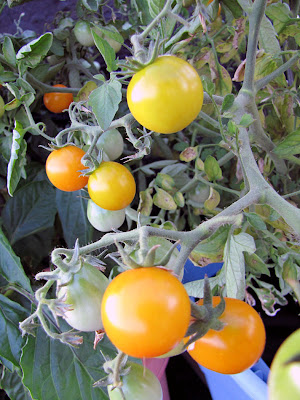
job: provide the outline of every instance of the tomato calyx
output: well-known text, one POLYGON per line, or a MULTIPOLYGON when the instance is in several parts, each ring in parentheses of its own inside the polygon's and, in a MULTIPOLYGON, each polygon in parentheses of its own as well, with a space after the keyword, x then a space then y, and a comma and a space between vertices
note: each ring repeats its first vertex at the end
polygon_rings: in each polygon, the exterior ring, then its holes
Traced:
POLYGON ((168 269, 167 265, 173 255, 179 244, 179 241, 176 242, 170 245, 169 249, 165 253, 162 258, 157 259, 156 255, 157 251, 161 246, 160 244, 155 244, 149 248, 148 243, 144 243, 143 235, 141 235, 138 249, 133 250, 129 246, 128 252, 123 248, 119 242, 115 241, 115 244, 117 248, 121 258, 121 260, 114 258, 115 261, 124 269, 131 269, 143 267, 154 267, 152 266, 168 269))
POLYGON ((94 383, 93 386, 96 387, 102 387, 106 386, 111 385, 115 388, 121 388, 122 384, 121 377, 128 374, 130 370, 130 366, 125 367, 128 360, 128 356, 124 353, 119 350, 117 356, 112 360, 105 355, 105 361, 103 365, 103 370, 107 375, 94 383))
POLYGON ((204 283, 204 290, 203 305, 199 306, 198 304, 191 302, 191 310, 192 322, 189 327, 186 335, 186 339, 185 348, 187 348, 194 342, 202 337, 211 329, 218 331, 222 330, 224 325, 219 319, 219 318, 223 313, 225 309, 225 301, 222 292, 220 297, 221 301, 217 306, 213 307, 212 299, 212 295, 209 284, 209 281, 206 275, 204 283))

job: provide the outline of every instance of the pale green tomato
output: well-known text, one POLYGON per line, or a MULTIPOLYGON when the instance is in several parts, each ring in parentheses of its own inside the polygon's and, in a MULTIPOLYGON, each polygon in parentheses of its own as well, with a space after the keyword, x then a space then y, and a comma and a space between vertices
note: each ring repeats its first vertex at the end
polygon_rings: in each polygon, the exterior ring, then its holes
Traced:
MULTIPOLYGON (((122 386, 121 387, 124 394, 126 400, 163 400, 163 394, 161 386, 159 381, 152 371, 145 367, 139 364, 130 361, 126 363, 126 367, 130 367, 129 373, 121 378, 122 382, 122 386)), ((112 385, 108 385, 108 392, 110 400, 122 400, 123 398, 120 392, 117 388, 112 390, 112 385)))
POLYGON ((113 161, 120 157, 122 155, 124 147, 124 143, 123 138, 119 131, 116 129, 111 129, 111 130, 104 132, 100 137, 96 145, 98 149, 103 149, 103 150, 107 155, 110 160, 113 161))
POLYGON ((102 232, 108 232, 118 228, 124 223, 125 219, 125 209, 114 211, 107 210, 103 209, 96 204, 90 199, 88 202, 87 211, 87 216, 89 221, 94 228, 102 232))
POLYGON ((268 377, 269 400, 300 400, 300 329, 298 329, 287 338, 281 345, 276 353, 271 365, 270 370, 269 379, 268 377))
POLYGON ((79 43, 84 46, 90 46, 94 45, 94 40, 91 31, 90 25, 88 22, 84 21, 78 21, 75 25, 74 30, 74 34, 79 43))
POLYGON ((3 115, 5 110, 4 111, 4 106, 5 104, 3 99, 0 95, 0 117, 1 119, 3 115))
POLYGON ((58 283, 57 298, 62 298, 64 302, 70 306, 70 310, 66 311, 64 317, 68 324, 75 329, 82 331, 96 331, 102 329, 103 327, 101 316, 101 308, 102 298, 105 290, 108 285, 108 278, 100 271, 96 267, 84 262, 82 267, 74 276, 70 283, 65 286, 60 286, 61 282, 59 280, 58 283))

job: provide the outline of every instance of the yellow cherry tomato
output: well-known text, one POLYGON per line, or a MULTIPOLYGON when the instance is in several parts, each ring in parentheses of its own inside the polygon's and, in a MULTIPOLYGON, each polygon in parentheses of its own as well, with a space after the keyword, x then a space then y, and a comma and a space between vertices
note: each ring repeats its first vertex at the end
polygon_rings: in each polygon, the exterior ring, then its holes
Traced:
POLYGON ((201 80, 196 70, 186 61, 174 56, 160 56, 152 63, 135 74, 130 81, 127 92, 127 100, 129 108, 132 114, 137 121, 146 128, 155 132, 168 134, 177 132, 185 128, 196 118, 202 107, 203 101, 203 88, 201 80))
POLYGON ((136 190, 136 186, 134 178, 130 171, 124 165, 111 161, 104 162, 89 176, 88 187, 88 191, 91 198, 98 206, 106 210, 120 210, 126 208, 132 201, 135 195, 136 190))

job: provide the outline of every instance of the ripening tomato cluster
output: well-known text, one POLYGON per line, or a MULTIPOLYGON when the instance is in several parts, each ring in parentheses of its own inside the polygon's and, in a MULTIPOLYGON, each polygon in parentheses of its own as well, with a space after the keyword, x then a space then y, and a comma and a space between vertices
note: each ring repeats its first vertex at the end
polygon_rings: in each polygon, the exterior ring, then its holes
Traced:
MULTIPOLYGON (((103 273, 85 263, 79 273, 71 283, 62 287, 58 293, 65 295, 66 303, 71 305, 71 310, 66 313, 65 318, 70 325, 78 330, 90 331, 103 329, 112 343, 120 350, 130 356, 138 358, 167 357, 178 354, 185 350, 184 345, 190 337, 185 337, 191 320, 191 307, 188 295, 183 285, 169 270, 157 267, 143 267, 127 270, 116 276, 110 283, 103 273)), ((187 347, 187 351, 199 364, 207 368, 223 374, 234 374, 239 373, 251 367, 260 357, 264 349, 266 337, 264 325, 258 313, 249 305, 241 300, 230 298, 225 298, 225 310, 219 319, 225 324, 221 331, 210 330, 202 337, 187 347)), ((220 297, 213 297, 213 307, 220 302, 220 297)), ((203 304, 201 299, 198 304, 203 304)))
MULTIPOLYGON (((123 223, 125 219, 125 209, 132 201, 135 195, 136 187, 134 178, 130 171, 123 165, 114 161, 103 161, 95 171, 89 176, 83 174, 86 168, 81 161, 85 153, 82 149, 72 145, 71 144, 51 152, 46 161, 46 173, 51 183, 60 190, 70 192, 79 190, 87 185, 88 190, 90 197, 87 208, 87 217, 91 224, 99 231, 106 232, 119 228, 123 223)), ((103 139, 99 141, 98 147, 107 151, 112 157, 117 154, 120 155, 121 147, 116 145, 114 149, 110 149, 111 138, 106 144, 103 139)), ((115 133, 111 133, 113 137, 117 137, 115 133)), ((117 134, 121 136, 118 130, 117 134)))

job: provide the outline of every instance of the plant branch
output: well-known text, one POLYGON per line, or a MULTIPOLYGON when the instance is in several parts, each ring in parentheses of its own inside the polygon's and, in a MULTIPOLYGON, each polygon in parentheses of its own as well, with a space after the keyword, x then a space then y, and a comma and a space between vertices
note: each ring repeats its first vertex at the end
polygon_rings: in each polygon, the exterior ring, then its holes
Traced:
POLYGON ((300 57, 300 52, 298 52, 286 62, 280 66, 274 71, 265 77, 262 78, 255 82, 255 89, 256 93, 258 91, 267 85, 267 84, 275 79, 285 72, 291 67, 295 64, 300 57))
POLYGON ((248 44, 246 56, 246 62, 244 80, 242 90, 254 92, 254 76, 256 61, 257 46, 258 42, 260 26, 263 17, 265 12, 266 0, 255 0, 250 14, 249 21, 249 31, 248 44))

